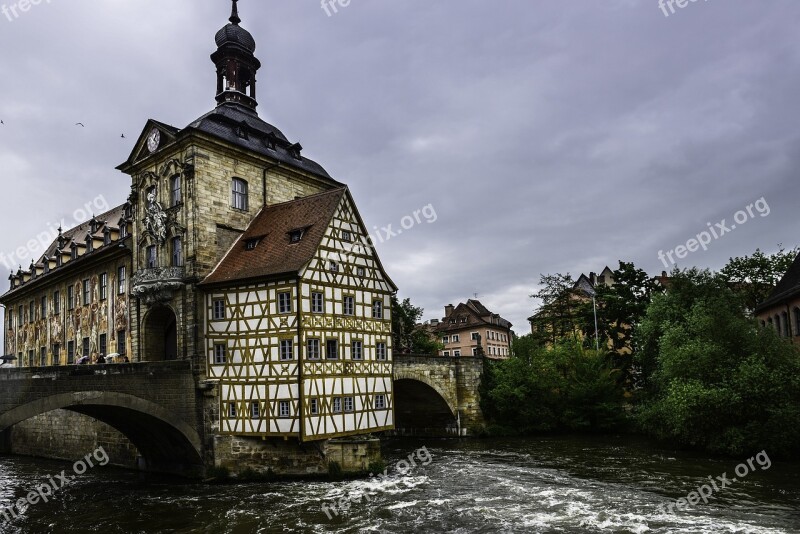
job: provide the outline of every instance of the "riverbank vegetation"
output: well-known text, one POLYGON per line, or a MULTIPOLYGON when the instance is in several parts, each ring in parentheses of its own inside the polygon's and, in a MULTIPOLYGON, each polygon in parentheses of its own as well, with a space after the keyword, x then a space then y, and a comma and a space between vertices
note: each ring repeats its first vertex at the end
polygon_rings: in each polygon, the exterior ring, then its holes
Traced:
POLYGON ((631 264, 620 263, 613 286, 596 288, 597 327, 590 293, 576 293, 575 284, 568 275, 543 276, 544 289, 536 295, 543 303, 536 333, 514 340, 513 357, 504 361, 487 361, 481 401, 492 434, 502 435, 584 431, 589 432, 633 431, 677 445, 737 456, 768 449, 774 456, 788 456, 800 448, 800 351, 772 329, 759 327, 751 315, 757 299, 763 299, 777 281, 775 274, 786 270, 798 251, 766 255, 759 251, 751 257, 733 259, 719 274, 695 269, 672 272, 670 276, 655 282, 631 264))

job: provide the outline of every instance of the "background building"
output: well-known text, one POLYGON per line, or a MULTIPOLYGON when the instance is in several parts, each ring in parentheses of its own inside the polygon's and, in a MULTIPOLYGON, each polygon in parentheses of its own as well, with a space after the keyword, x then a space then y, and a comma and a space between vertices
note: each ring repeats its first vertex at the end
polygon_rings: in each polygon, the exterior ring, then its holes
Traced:
POLYGON ((482 353, 491 358, 508 358, 510 354, 512 336, 511 329, 513 325, 508 321, 496 314, 491 312, 477 300, 470 299, 466 303, 462 303, 457 306, 449 305, 445 307, 445 317, 440 321, 435 321, 431 324, 433 332, 444 346, 439 355, 457 357, 476 356, 482 353))

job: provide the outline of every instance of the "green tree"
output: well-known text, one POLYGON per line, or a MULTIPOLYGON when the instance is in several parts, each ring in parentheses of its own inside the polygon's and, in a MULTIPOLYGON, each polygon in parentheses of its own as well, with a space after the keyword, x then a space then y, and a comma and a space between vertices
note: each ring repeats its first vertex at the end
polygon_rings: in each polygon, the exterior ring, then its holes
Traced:
POLYGON ((514 340, 513 358, 499 361, 485 361, 486 369, 482 385, 482 408, 494 432, 505 434, 524 434, 559 431, 602 431, 618 428, 625 419, 622 394, 604 355, 584 348, 574 341, 564 341, 551 349, 542 348, 533 336, 528 335, 514 340))
POLYGON ((669 291, 655 296, 636 334, 639 350, 636 357, 644 370, 645 386, 643 401, 637 412, 638 421, 646 433, 684 445, 734 455, 765 449, 776 455, 786 455, 800 447, 800 354, 794 346, 781 339, 770 329, 761 329, 747 316, 741 299, 729 288, 727 280, 710 272, 695 270, 673 273, 669 291))
POLYGON ((431 355, 437 354, 443 347, 425 326, 419 324, 424 313, 422 308, 413 306, 409 298, 401 301, 392 296, 392 333, 394 350, 399 353, 407 353, 431 355))
POLYGON ((569 273, 565 274, 558 273, 554 274, 543 274, 540 278, 541 289, 529 297, 542 301, 540 307, 532 320, 532 325, 537 332, 536 336, 542 345, 549 343, 553 346, 566 337, 571 337, 574 341, 578 340, 578 332, 584 330, 585 310, 585 305, 574 288, 575 282, 569 273))
POLYGON ((750 256, 731 258, 728 263, 719 273, 722 277, 738 295, 740 295, 748 312, 752 313, 759 304, 766 300, 794 261, 800 252, 800 247, 787 251, 780 244, 778 252, 771 254, 766 254, 758 249, 750 256))
POLYGON ((633 263, 619 261, 619 268, 613 272, 614 286, 599 285, 596 290, 597 294, 599 331, 601 340, 606 339, 610 341, 609 356, 613 367, 620 370, 619 378, 628 388, 632 388, 632 356, 636 349, 633 334, 645 314, 654 294, 662 290, 654 279, 641 269, 637 269, 633 263))

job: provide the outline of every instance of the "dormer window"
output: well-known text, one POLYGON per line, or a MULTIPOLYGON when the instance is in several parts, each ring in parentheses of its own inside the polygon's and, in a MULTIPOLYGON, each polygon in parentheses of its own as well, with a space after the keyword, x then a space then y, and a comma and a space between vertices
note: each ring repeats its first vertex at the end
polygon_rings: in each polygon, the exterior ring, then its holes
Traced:
POLYGON ((350 231, 342 231, 341 238, 342 242, 352 242, 352 235, 350 231))
POLYGON ((253 238, 245 240, 245 249, 249 251, 255 250, 260 242, 261 238, 253 238))
POLYGON ((125 218, 124 218, 119 221, 120 239, 124 239, 128 235, 127 230, 127 222, 125 218))
POLYGON ((247 126, 246 122, 242 122, 236 129, 236 133, 237 137, 247 140, 248 139, 247 126))
POLYGON ((302 147, 299 142, 289 146, 288 149, 289 152, 292 157, 299 160, 302 159, 301 155, 302 147))
POLYGON ((274 151, 276 149, 277 137, 273 132, 270 132, 267 136, 265 140, 266 145, 269 149, 274 151))
POLYGON ((297 229, 289 232, 290 243, 295 244, 299 243, 302 239, 304 235, 305 231, 302 229, 297 229))
POLYGON ((104 239, 103 241, 105 246, 108 246, 111 242, 111 231, 107 226, 104 232, 104 239))
POLYGON ((91 234, 86 236, 86 248, 87 248, 86 252, 88 253, 93 251, 93 240, 91 234))

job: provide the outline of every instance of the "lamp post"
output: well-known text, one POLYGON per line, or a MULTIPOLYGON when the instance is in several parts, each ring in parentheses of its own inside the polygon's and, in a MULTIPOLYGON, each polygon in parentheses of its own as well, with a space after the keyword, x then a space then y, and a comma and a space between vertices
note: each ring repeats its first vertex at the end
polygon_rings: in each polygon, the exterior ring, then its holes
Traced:
POLYGON ((595 332, 596 346, 596 351, 599 352, 599 334, 597 314, 596 299, 596 291, 592 288, 584 291, 592 297, 594 317, 595 332))

